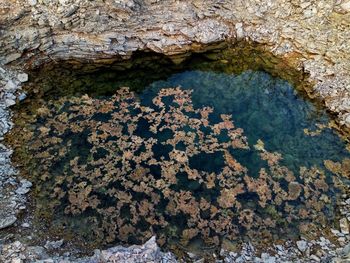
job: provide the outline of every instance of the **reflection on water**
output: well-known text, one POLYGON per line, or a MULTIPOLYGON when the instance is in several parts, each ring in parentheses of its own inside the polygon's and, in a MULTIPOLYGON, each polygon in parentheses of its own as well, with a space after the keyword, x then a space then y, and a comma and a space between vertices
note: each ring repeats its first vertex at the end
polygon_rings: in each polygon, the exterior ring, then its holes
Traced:
POLYGON ((292 238, 305 230, 323 226, 332 222, 336 200, 342 190, 342 175, 348 175, 350 170, 350 159, 344 143, 328 126, 329 119, 326 113, 316 109, 311 103, 300 97, 286 81, 274 78, 266 73, 248 71, 238 76, 221 73, 190 71, 171 76, 168 80, 154 82, 140 94, 135 94, 126 88, 119 89, 113 97, 92 98, 88 96, 64 98, 49 102, 38 110, 38 119, 27 126, 33 133, 28 142, 33 160, 32 173, 37 183, 37 216, 41 217, 49 207, 50 227, 62 230, 84 238, 87 243, 142 243, 156 234, 159 244, 165 247, 185 247, 195 243, 203 246, 219 248, 224 239, 234 241, 243 237, 270 241, 279 238, 292 238))

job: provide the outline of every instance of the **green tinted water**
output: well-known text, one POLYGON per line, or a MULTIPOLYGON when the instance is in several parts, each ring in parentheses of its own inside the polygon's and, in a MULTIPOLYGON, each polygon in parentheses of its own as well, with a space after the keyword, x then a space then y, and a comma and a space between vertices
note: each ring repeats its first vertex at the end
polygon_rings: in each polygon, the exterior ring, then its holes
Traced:
POLYGON ((336 201, 346 180, 341 178, 349 172, 349 154, 345 144, 329 126, 329 116, 299 95, 288 82, 259 71, 247 71, 239 75, 198 71, 189 71, 172 75, 168 80, 154 82, 137 95, 123 88, 115 96, 91 98, 87 96, 62 98, 58 101, 49 102, 38 110, 38 119, 27 127, 33 133, 28 143, 33 160, 31 170, 37 184, 37 219, 45 214, 49 227, 79 237, 89 244, 142 243, 153 235, 157 235, 158 241, 164 247, 180 249, 195 244, 218 249, 224 239, 232 241, 246 239, 275 241, 279 239, 296 237, 307 230, 331 225, 335 215, 336 201))

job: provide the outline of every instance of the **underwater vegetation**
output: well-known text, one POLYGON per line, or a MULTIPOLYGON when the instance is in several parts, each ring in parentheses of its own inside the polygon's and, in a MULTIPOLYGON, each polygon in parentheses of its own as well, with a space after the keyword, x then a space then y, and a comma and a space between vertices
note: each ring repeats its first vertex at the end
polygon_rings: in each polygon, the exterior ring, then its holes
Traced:
POLYGON ((260 239, 272 240, 276 233, 280 238, 308 231, 316 226, 322 227, 331 223, 334 216, 337 198, 345 187, 344 178, 350 178, 350 158, 344 144, 327 126, 328 117, 309 113, 315 118, 305 119, 305 111, 299 115, 295 113, 303 109, 314 110, 311 105, 295 94, 290 86, 280 80, 275 81, 264 72, 248 72, 239 76, 198 71, 179 74, 166 81, 154 83, 140 95, 121 87, 112 97, 64 97, 55 101, 49 101, 37 110, 37 117, 33 123, 28 124, 30 153, 34 165, 31 172, 36 182, 38 215, 42 209, 49 209, 52 227, 62 227, 91 241, 106 244, 115 242, 142 243, 155 234, 160 245, 176 242, 184 246, 195 240, 199 240, 209 246, 219 246, 224 238, 233 241, 245 236, 260 239), (264 113, 265 109, 276 118, 264 119, 258 114, 264 113), (257 87, 259 99, 250 96, 253 87, 257 87), (293 143, 293 152, 287 153, 293 143), (277 141, 283 136, 284 143, 277 141), (242 130, 245 122, 250 124, 242 130), (185 82, 186 77, 190 76, 190 81, 185 82), (209 79, 207 84, 200 82, 209 79), (241 92, 239 97, 234 90, 241 92))

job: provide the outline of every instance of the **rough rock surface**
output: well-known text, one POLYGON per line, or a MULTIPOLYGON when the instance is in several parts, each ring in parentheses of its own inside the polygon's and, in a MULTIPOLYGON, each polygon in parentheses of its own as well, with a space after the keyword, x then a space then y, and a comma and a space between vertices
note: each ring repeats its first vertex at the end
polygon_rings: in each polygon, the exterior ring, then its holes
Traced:
MULTIPOLYGON (((0 0, 0 138, 11 129, 10 113, 8 108, 26 97, 19 87, 29 79, 23 72, 27 68, 51 61, 67 60, 96 61, 130 57, 133 52, 139 50, 150 50, 168 55, 179 54, 188 51, 199 51, 205 49, 206 45, 223 41, 234 42, 241 40, 253 41, 263 44, 273 53, 287 59, 295 59, 294 65, 310 74, 310 80, 315 82, 313 95, 323 100, 329 110, 337 115, 340 123, 346 127, 350 128, 350 0, 239 0, 235 1, 221 0, 98 0, 0 0)), ((293 249, 289 245, 273 247, 274 256, 264 252, 259 258, 255 256, 255 250, 247 244, 240 255, 223 251, 225 262, 281 262, 294 261, 316 262, 332 257, 334 262, 345 262, 350 260, 349 246, 337 250, 327 239, 309 243, 302 247, 306 251, 300 251, 295 244, 293 249), (319 253, 313 254, 307 249, 313 246, 320 246, 319 253)), ((10 162, 11 150, 0 144, 0 228, 16 224, 15 219, 19 211, 24 208, 25 196, 31 186, 27 182, 16 177, 16 172, 10 162)), ((119 248, 102 253, 103 260, 114 262, 118 261, 143 262, 140 253, 150 262, 172 262, 163 253, 148 252, 148 242, 140 251, 135 247, 129 249, 119 248)), ((18 242, 4 245, 0 242, 0 262, 21 262, 25 259, 33 261, 39 258, 30 258, 27 246, 18 242)), ((333 231, 340 243, 346 244, 349 240, 349 235, 343 232, 347 224, 343 219, 341 223, 342 229, 333 231)), ((350 203, 344 202, 342 214, 347 221, 350 217, 350 203)), ((45 248, 35 249, 42 257, 45 253, 45 248)), ((64 261, 63 257, 44 262, 64 261)), ((97 262, 92 259, 79 262, 97 262)))

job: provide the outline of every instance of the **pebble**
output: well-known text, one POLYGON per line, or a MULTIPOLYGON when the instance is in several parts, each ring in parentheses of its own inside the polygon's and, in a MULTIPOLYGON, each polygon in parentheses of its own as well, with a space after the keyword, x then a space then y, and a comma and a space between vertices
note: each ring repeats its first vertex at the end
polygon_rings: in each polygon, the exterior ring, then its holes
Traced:
POLYGON ((28 223, 23 223, 21 226, 25 228, 29 228, 30 226, 30 224, 28 223))
POLYGON ((28 4, 32 6, 35 6, 37 4, 37 0, 28 0, 28 4))
POLYGON ((13 215, 9 215, 11 216, 6 216, 2 218, 0 218, 0 229, 6 228, 14 224, 17 220, 17 218, 13 215))
POLYGON ((340 254, 343 256, 347 256, 350 257, 350 243, 349 243, 342 249, 340 254))
POLYGON ((16 104, 16 101, 12 99, 5 99, 5 105, 8 107, 12 106, 16 104))
POLYGON ((348 222, 346 218, 343 218, 339 220, 340 228, 340 229, 342 233, 347 235, 348 233, 349 235, 349 226, 348 222))
POLYGON ((322 260, 320 258, 315 255, 311 255, 310 258, 312 260, 317 261, 315 262, 319 262, 322 260))
POLYGON ((61 240, 55 241, 47 241, 45 245, 43 246, 47 249, 57 249, 61 247, 63 245, 64 241, 62 238, 61 240))
POLYGON ((342 9, 346 12, 350 12, 350 1, 346 1, 344 2, 340 5, 342 9))
POLYGON ((26 99, 27 98, 27 94, 23 92, 24 93, 21 93, 18 97, 19 101, 22 101, 26 99))
POLYGON ((276 262, 276 258, 272 256, 269 256, 271 255, 267 253, 263 253, 262 252, 261 257, 262 262, 267 263, 274 263, 276 262))
POLYGON ((30 190, 30 188, 22 187, 19 188, 14 192, 19 195, 23 195, 27 194, 30 190))
POLYGON ((17 86, 14 82, 13 80, 8 80, 8 81, 5 86, 5 90, 12 91, 14 91, 17 87, 17 86))
POLYGON ((28 74, 24 73, 19 73, 17 77, 19 81, 23 83, 23 82, 27 82, 28 80, 28 74))
POLYGON ((296 243, 298 248, 301 252, 305 252, 308 246, 307 247, 307 242, 303 240, 298 241, 296 243))

